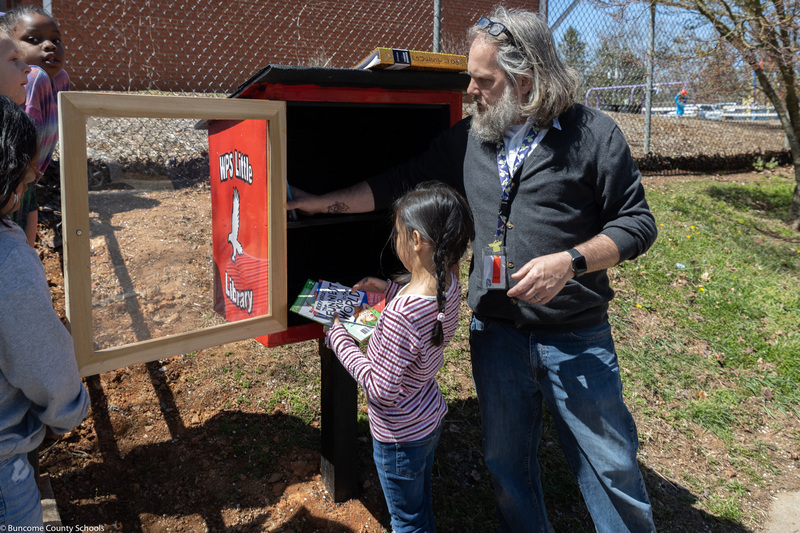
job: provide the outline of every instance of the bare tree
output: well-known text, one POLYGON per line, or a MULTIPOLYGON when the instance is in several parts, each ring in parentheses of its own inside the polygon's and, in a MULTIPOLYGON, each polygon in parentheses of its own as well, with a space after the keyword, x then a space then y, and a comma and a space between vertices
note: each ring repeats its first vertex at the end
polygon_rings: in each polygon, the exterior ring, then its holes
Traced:
POLYGON ((696 57, 694 61, 697 65, 697 74, 694 79, 703 81, 692 86, 696 91, 698 101, 721 103, 722 102, 739 102, 752 95, 752 74, 730 45, 725 41, 717 40, 712 42, 706 41, 695 45, 696 57))
POLYGON ((754 73, 764 93, 775 108, 786 135, 791 150, 796 184, 786 220, 794 230, 800 231, 800 105, 798 90, 798 64, 800 56, 800 0, 662 0, 661 4, 681 8, 698 15, 709 22, 720 37, 731 45, 754 73))

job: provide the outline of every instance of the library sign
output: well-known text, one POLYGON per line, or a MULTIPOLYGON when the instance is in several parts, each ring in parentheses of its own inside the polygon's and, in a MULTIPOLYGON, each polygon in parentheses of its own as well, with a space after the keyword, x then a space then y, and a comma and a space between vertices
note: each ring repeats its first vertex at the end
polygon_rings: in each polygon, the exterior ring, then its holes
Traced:
POLYGON ((268 121, 258 120, 239 121, 214 121, 209 124, 209 158, 212 204, 213 258, 215 266, 214 310, 230 322, 269 313, 269 211, 268 207, 269 187, 267 172, 268 164, 268 121))

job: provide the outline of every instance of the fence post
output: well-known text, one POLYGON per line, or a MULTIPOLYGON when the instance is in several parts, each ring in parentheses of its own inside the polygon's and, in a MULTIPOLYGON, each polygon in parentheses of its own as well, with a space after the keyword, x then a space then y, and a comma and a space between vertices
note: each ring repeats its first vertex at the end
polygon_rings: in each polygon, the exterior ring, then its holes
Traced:
POLYGON ((434 0, 433 31, 433 52, 437 53, 441 52, 441 0, 434 0))
POLYGON ((654 78, 655 32, 655 25, 656 5, 655 0, 651 0, 649 6, 648 45, 647 79, 646 84, 645 105, 644 142, 643 151, 646 155, 650 150, 652 95, 654 78))
POLYGON ((579 4, 582 0, 573 0, 573 1, 553 24, 550 28, 551 32, 555 32, 566 18, 579 4))

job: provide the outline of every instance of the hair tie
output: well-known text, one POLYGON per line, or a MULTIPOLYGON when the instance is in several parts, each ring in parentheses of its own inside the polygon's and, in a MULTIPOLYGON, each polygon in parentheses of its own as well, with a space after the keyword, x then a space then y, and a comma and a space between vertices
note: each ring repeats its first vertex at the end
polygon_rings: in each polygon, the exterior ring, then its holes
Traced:
POLYGON ((443 322, 445 318, 445 314, 443 313, 439 313, 436 318, 437 321, 442 322, 443 322))

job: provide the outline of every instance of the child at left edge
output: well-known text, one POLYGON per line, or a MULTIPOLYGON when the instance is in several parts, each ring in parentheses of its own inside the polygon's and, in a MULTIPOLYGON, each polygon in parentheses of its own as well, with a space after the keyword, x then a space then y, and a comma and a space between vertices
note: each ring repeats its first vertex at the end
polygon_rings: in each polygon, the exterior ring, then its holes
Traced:
MULTIPOLYGON (((40 177, 50 164, 58 139, 58 119, 57 98, 58 92, 69 90, 69 76, 64 69, 65 59, 65 51, 61 34, 58 25, 52 17, 41 8, 29 5, 22 5, 12 9, 1 18, 9 32, 17 41, 21 57, 31 68, 26 89, 25 111, 33 120, 36 127, 39 145, 38 160, 38 170, 40 177)), ((30 245, 35 246, 38 221, 38 203, 34 183, 27 190, 20 210, 13 215, 13 220, 23 228, 30 245)))
POLYGON ((8 97, 15 104, 20 105, 25 102, 26 94, 26 90, 25 86, 28 82, 28 75, 31 69, 21 58, 19 54, 19 48, 15 40, 8 32, 4 26, 0 23, 0 95, 8 97))
POLYGON ((420 185, 395 202, 392 240, 398 257, 407 271, 404 285, 369 277, 354 285, 354 289, 386 293, 386 305, 379 317, 365 355, 335 316, 333 326, 327 331, 326 342, 348 371, 365 391, 368 403, 370 429, 373 439, 373 455, 395 533, 435 532, 431 481, 434 455, 448 408, 434 377, 444 362, 443 352, 457 328, 461 294, 457 267, 474 235, 474 225, 471 211, 463 197, 444 184, 429 182, 420 185))

